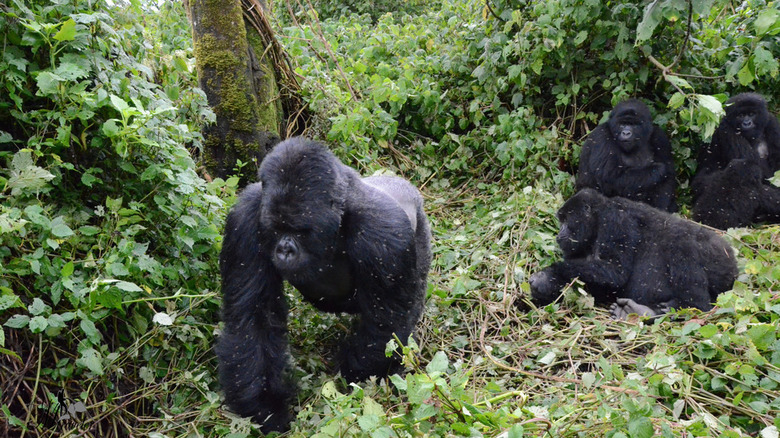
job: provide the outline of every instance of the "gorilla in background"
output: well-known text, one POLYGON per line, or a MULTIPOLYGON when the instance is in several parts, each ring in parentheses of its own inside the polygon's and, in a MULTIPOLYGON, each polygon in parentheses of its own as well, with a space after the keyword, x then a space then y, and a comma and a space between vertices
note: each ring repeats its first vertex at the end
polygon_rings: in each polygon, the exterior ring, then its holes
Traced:
POLYGON ((700 225, 641 203, 618 197, 608 198, 591 189, 583 189, 564 203, 557 214, 561 226, 557 239, 564 259, 531 276, 529 281, 534 302, 544 306, 555 300, 564 286, 575 278, 579 278, 598 304, 612 304, 611 311, 615 318, 623 319, 631 313, 652 316, 667 312, 672 308, 695 307, 705 311, 710 309, 718 294, 731 289, 738 273, 736 261, 732 248, 716 233, 700 225))
POLYGON ((228 407, 239 415, 252 417, 265 433, 289 429, 289 406, 295 385, 287 377, 287 305, 283 292, 283 280, 287 281, 320 311, 347 312, 361 315, 355 332, 345 343, 340 354, 340 372, 350 382, 385 375, 399 364, 398 359, 385 357, 385 345, 395 334, 403 341, 410 336, 423 311, 427 275, 431 261, 431 233, 420 192, 406 180, 389 176, 361 177, 356 171, 343 164, 321 144, 301 138, 293 138, 278 144, 262 162, 259 173, 261 182, 248 186, 228 216, 220 259, 223 298, 222 315, 224 327, 215 348, 219 363, 220 380, 228 407))
POLYGON ((742 93, 726 101, 726 114, 713 136, 711 143, 700 150, 698 157, 698 170, 692 184, 693 200, 693 220, 721 229, 748 225, 754 222, 765 221, 780 222, 780 188, 771 185, 766 179, 772 176, 780 167, 780 124, 775 116, 769 113, 765 99, 756 93, 742 93))
POLYGON ((653 124, 648 107, 638 100, 631 99, 620 103, 610 113, 608 121, 601 124, 590 133, 582 147, 576 184, 577 190, 590 187, 609 197, 618 196, 645 203, 665 211, 673 212, 677 211, 675 192, 676 186, 674 165, 670 142, 662 129, 653 124))

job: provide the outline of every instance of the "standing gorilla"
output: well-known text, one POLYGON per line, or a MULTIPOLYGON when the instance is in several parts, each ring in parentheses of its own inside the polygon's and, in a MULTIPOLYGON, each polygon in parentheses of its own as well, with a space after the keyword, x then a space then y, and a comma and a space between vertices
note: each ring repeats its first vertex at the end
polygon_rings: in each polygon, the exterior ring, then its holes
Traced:
POLYGON ((610 114, 608 121, 600 125, 589 134, 582 148, 576 185, 578 189, 590 187, 609 197, 618 196, 648 204, 665 211, 673 212, 677 210, 675 191, 676 186, 674 166, 670 143, 664 131, 653 124, 648 107, 638 100, 631 99, 618 104, 610 114))
POLYGON ((227 406, 240 415, 253 417, 265 432, 286 430, 289 426, 289 405, 295 386, 286 378, 287 360, 287 306, 283 293, 283 280, 287 281, 319 310, 361 314, 356 331, 341 349, 340 368, 342 375, 350 381, 385 375, 398 363, 398 359, 385 357, 385 345, 395 334, 403 341, 411 334, 422 313, 431 258, 431 234, 420 193, 408 182, 398 177, 382 176, 361 178, 356 171, 344 165, 321 144, 301 138, 292 138, 277 145, 262 162, 259 174, 261 183, 248 186, 228 216, 220 260, 222 280, 224 329, 216 344, 221 384, 224 389, 227 406))
POLYGON ((561 226, 557 239, 565 259, 533 275, 529 280, 533 300, 542 306, 550 303, 559 295, 561 288, 576 277, 584 282, 587 290, 599 304, 612 304, 613 317, 624 319, 630 313, 651 316, 666 312, 671 308, 694 307, 709 311, 718 294, 732 288, 737 272, 736 259, 730 246, 715 233, 695 223, 640 203, 618 197, 608 198, 591 189, 583 189, 563 204, 557 214, 561 226))
POLYGON ((711 143, 700 151, 698 158, 698 169, 692 185, 693 197, 693 219, 720 229, 748 225, 754 222, 767 220, 775 222, 780 221, 780 189, 766 182, 780 167, 780 124, 775 116, 768 111, 766 102, 760 95, 753 93, 742 93, 726 101, 726 114, 713 136, 711 143))

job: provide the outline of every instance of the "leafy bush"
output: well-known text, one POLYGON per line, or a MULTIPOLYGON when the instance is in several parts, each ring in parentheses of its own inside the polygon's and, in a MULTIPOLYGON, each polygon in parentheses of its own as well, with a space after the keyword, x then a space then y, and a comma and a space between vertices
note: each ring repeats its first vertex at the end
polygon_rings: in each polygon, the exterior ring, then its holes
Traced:
POLYGON ((389 145, 412 146, 426 166, 422 179, 433 173, 455 176, 478 175, 484 180, 495 176, 523 182, 563 180, 559 170, 574 171, 582 138, 602 120, 615 103, 632 96, 643 99, 653 106, 656 121, 671 134, 683 182, 693 173, 695 150, 715 131, 726 97, 751 88, 769 97, 777 95, 780 22, 780 3, 755 2, 736 8, 726 1, 659 1, 644 7, 629 1, 608 2, 567 0, 536 2, 499 0, 486 3, 444 2, 439 9, 429 9, 417 15, 384 15, 374 24, 366 17, 342 17, 285 29, 287 47, 300 66, 311 106, 330 118, 329 138, 356 148, 366 157, 389 145))
MULTIPOLYGON (((199 125, 213 118, 202 93, 193 87, 187 47, 164 58, 146 48, 144 29, 136 18, 145 11, 136 6, 113 16, 106 12, 111 7, 104 1, 13 1, 0 15, 4 51, 0 71, 0 184, 3 200, 0 209, 0 310, 3 316, 0 331, 0 361, 3 365, 3 410, 11 425, 32 425, 57 412, 40 405, 32 422, 38 401, 57 402, 56 393, 91 406, 114 402, 125 407, 106 416, 92 415, 84 421, 114 428, 131 410, 141 415, 173 403, 158 385, 193 385, 176 396, 185 399, 208 389, 212 371, 194 378, 191 373, 177 381, 165 376, 205 354, 210 348, 214 319, 218 311, 216 263, 217 245, 225 210, 222 192, 233 193, 235 184, 218 181, 207 185, 197 174, 188 147, 195 149, 200 145, 199 125), (39 366, 35 388, 17 385, 33 357, 39 366), (132 395, 140 387, 152 388, 150 394, 132 395), (142 61, 154 57, 155 70, 142 61)), ((186 20, 172 11, 169 20, 186 20)))

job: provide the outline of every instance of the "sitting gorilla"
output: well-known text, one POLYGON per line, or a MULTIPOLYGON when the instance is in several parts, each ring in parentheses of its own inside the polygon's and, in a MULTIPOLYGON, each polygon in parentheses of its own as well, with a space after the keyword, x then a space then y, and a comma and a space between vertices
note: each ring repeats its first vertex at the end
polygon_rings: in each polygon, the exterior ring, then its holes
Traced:
POLYGON ((652 316, 667 312, 671 308, 694 307, 709 311, 718 294, 732 288, 737 272, 736 259, 730 246, 717 234, 695 223, 640 203, 618 197, 608 198, 591 189, 583 189, 565 202, 557 214, 560 224, 557 240, 563 254, 563 260, 533 275, 529 280, 533 300, 540 305, 545 305, 555 300, 564 286, 576 277, 584 282, 587 290, 599 304, 612 304, 613 317, 624 319, 630 313, 652 316))
POLYGON ((618 196, 645 203, 665 211, 673 212, 677 210, 675 191, 676 186, 674 166, 670 142, 663 130, 653 124, 648 107, 640 101, 632 99, 618 104, 610 114, 608 121, 600 125, 589 134, 582 148, 576 184, 577 189, 590 187, 609 197, 618 196))
POLYGON ((698 170, 692 184, 693 200, 693 219, 720 229, 743 226, 760 221, 780 222, 780 189, 765 181, 780 168, 780 125, 776 117, 769 113, 765 100, 759 95, 752 93, 742 93, 726 101, 726 114, 713 136, 711 143, 700 151, 698 158, 698 170))
POLYGON ((283 280, 287 281, 319 310, 361 314, 356 331, 342 348, 340 366, 341 374, 350 381, 385 375, 398 363, 398 358, 386 358, 385 345, 396 335, 404 341, 410 336, 423 311, 427 275, 431 261, 431 233, 420 192, 406 180, 389 176, 360 177, 356 171, 344 165, 321 144, 301 138, 293 138, 278 144, 262 162, 259 172, 261 182, 248 186, 228 216, 220 259, 222 282, 224 328, 215 348, 219 361, 220 380, 228 407, 240 415, 253 417, 265 433, 289 429, 289 404, 295 387, 287 378, 287 321, 288 307, 283 294, 283 280))

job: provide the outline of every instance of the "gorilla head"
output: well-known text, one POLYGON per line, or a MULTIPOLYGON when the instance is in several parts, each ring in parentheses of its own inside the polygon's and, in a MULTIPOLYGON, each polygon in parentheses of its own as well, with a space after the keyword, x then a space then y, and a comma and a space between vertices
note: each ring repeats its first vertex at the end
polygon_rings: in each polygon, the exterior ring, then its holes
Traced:
POLYGON ((630 154, 637 150, 643 145, 649 144, 650 135, 653 130, 652 120, 648 107, 638 100, 630 99, 618 104, 610 114, 608 122, 609 128, 615 140, 617 141, 620 148, 624 153, 630 154))
MULTIPOLYGON (((264 199, 260 211, 260 224, 267 231, 263 245, 271 256, 271 261, 284 279, 295 285, 305 286, 320 277, 317 273, 323 270, 317 264, 325 261, 338 259, 338 253, 344 251, 344 239, 340 235, 347 197, 347 178, 339 169, 342 164, 325 149, 312 148, 310 144, 299 142, 288 142, 282 147, 276 149, 262 162, 259 173, 264 199)), ((339 282, 342 290, 330 290, 342 298, 349 292, 348 283, 339 282)), ((332 262, 325 265, 331 275, 336 273, 331 270, 334 266, 332 262)), ((338 279, 349 278, 343 273, 332 277, 338 279)))
MULTIPOLYGON (((762 96, 755 93, 743 93, 729 99, 726 103, 726 112, 725 121, 733 130, 736 134, 744 137, 752 142, 763 135, 764 130, 769 120, 770 115, 767 110, 767 105, 765 100, 762 96)), ((766 152, 765 150, 762 158, 766 158, 766 152)))
POLYGON ((594 217, 594 210, 598 211, 603 203, 603 197, 598 195, 594 190, 584 189, 570 199, 558 210, 557 215, 560 225, 559 232, 556 240, 565 258, 581 257, 591 252, 597 234, 597 221, 594 217))

